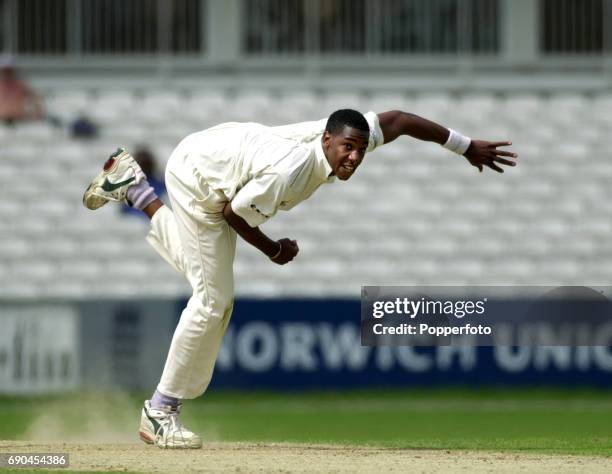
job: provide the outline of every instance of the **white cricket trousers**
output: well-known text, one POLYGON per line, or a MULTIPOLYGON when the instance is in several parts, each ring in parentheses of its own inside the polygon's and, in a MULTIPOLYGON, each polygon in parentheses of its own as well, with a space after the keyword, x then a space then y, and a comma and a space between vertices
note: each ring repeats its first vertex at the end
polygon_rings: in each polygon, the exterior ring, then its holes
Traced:
POLYGON ((210 189, 204 180, 190 164, 188 149, 179 145, 168 161, 165 177, 167 191, 172 207, 163 206, 153 216, 147 240, 169 264, 186 277, 192 288, 193 292, 175 330, 161 379, 157 389, 165 395, 183 399, 195 398, 204 393, 210 382, 218 352, 232 312, 234 293, 233 266, 236 244, 236 233, 224 219, 222 211, 227 200, 223 194, 210 189))

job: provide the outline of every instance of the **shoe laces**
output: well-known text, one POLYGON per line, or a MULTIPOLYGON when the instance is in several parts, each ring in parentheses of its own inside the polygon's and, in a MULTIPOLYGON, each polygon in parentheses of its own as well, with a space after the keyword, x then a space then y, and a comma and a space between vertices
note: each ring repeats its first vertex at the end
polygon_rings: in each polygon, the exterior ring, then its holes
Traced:
POLYGON ((179 417, 181 405, 179 403, 176 407, 168 406, 158 410, 162 411, 167 415, 162 418, 158 419, 163 428, 156 433, 156 438, 161 438, 164 443, 167 441, 171 433, 173 437, 179 432, 181 437, 184 437, 184 431, 188 431, 182 423, 179 417))

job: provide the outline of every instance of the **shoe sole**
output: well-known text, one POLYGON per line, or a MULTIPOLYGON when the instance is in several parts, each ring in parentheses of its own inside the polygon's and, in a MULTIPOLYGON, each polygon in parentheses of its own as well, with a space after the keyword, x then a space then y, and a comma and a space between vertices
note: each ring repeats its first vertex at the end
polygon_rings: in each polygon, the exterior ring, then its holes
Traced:
POLYGON ((139 434, 139 438, 147 444, 154 444, 154 440, 151 439, 148 434, 142 431, 140 431, 139 434))
POLYGON ((100 196, 93 193, 92 189, 102 186, 107 176, 115 170, 121 161, 127 157, 131 159, 131 155, 124 150, 116 155, 118 156, 111 155, 105 163, 105 167, 110 160, 114 158, 113 162, 108 169, 105 169, 94 178, 85 191, 82 199, 83 205, 90 210, 95 210, 100 208, 109 202, 109 199, 100 196))
MULTIPOLYGON (((189 445, 174 446, 168 445, 169 446, 164 446, 156 445, 162 449, 201 449, 203 444, 199 443, 201 444, 191 446, 189 445)), ((139 434, 139 438, 145 443, 149 445, 155 445, 155 441, 151 439, 147 433, 140 431, 139 434)))
MULTIPOLYGON (((197 445, 188 445, 174 446, 170 445, 168 446, 164 446, 156 445, 162 449, 202 449, 202 444, 201 442, 197 445)), ((152 445, 156 444, 154 440, 150 435, 150 434, 144 431, 139 431, 139 438, 148 445, 152 445)))

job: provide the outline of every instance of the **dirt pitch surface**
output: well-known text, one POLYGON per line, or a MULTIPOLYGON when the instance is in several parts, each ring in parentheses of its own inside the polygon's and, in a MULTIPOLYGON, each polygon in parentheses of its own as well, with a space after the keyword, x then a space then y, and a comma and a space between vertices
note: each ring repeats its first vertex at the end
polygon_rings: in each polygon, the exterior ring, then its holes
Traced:
POLYGON ((324 473, 342 472, 351 473, 414 472, 461 472, 465 473, 480 472, 510 473, 523 472, 587 473, 612 472, 612 459, 601 457, 453 451, 409 450, 331 445, 227 443, 212 443, 199 450, 164 450, 141 444, 115 444, 41 443, 14 441, 0 441, 0 453, 69 453, 70 470, 167 473, 232 472, 291 473, 295 472, 324 473))

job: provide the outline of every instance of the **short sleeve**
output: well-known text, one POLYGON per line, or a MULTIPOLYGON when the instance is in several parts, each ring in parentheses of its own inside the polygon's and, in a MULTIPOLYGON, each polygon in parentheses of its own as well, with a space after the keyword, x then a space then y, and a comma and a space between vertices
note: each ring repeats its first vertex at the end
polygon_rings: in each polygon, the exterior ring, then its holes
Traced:
POLYGON ((256 227, 262 224, 270 218, 275 215, 287 190, 286 180, 278 174, 265 174, 248 181, 245 186, 241 188, 231 202, 231 207, 234 213, 241 217, 252 227, 256 227))
POLYGON ((363 115, 368 123, 370 130, 370 135, 368 147, 366 151, 369 152, 373 151, 376 148, 384 144, 384 137, 382 131, 380 127, 378 115, 374 111, 370 111, 363 115))

